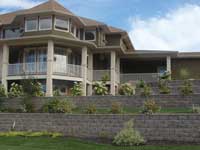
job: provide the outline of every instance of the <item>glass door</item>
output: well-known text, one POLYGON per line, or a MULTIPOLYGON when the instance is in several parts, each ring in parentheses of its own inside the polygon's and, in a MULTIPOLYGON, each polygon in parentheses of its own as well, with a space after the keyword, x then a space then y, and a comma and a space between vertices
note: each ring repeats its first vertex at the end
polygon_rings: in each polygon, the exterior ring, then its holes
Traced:
POLYGON ((37 55, 37 60, 38 64, 37 62, 38 73, 46 73, 47 69, 47 53, 45 52, 47 52, 45 48, 39 48, 37 52, 38 52, 37 55))
POLYGON ((25 66, 24 64, 25 73, 30 74, 32 74, 36 72, 36 49, 32 48, 28 48, 30 49, 25 49, 25 66))

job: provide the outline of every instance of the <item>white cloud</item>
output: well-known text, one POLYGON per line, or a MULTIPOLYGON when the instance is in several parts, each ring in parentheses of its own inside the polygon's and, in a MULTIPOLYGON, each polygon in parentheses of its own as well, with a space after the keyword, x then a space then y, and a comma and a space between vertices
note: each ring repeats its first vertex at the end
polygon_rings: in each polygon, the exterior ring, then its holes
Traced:
POLYGON ((129 33, 132 40, 136 49, 140 49, 147 50, 145 49, 162 50, 168 50, 191 51, 200 51, 200 6, 196 5, 186 4, 185 6, 167 13, 164 17, 158 17, 150 18, 146 20, 143 20, 139 18, 135 19, 131 18, 131 30, 129 33))
POLYGON ((29 0, 0 0, 0 8, 6 9, 13 8, 20 8, 24 9, 32 7, 40 3, 42 1, 40 0, 33 0, 35 1, 29 0))

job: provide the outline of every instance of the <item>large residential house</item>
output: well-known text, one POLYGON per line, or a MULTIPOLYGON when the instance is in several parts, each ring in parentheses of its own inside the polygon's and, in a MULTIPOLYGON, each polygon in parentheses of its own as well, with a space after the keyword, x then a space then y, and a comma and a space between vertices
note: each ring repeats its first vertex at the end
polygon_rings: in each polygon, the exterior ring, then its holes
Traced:
POLYGON ((92 95, 92 82, 101 80, 104 75, 110 76, 107 85, 112 95, 117 94, 119 84, 122 83, 140 80, 150 81, 154 81, 158 80, 160 73, 167 71, 172 72, 172 79, 179 79, 181 70, 186 69, 190 72, 190 77, 195 79, 200 77, 200 70, 198 65, 200 64, 200 53, 179 53, 176 51, 167 51, 135 50, 135 49, 126 31, 113 27, 107 25, 101 22, 78 16, 67 9, 54 0, 51 0, 32 8, 0 15, 0 78, 1 82, 8 91, 12 82, 20 83, 21 80, 30 77, 40 81, 47 96, 53 96, 53 89, 60 89, 61 92, 70 96, 70 89, 75 81, 82 82, 84 95, 92 95))

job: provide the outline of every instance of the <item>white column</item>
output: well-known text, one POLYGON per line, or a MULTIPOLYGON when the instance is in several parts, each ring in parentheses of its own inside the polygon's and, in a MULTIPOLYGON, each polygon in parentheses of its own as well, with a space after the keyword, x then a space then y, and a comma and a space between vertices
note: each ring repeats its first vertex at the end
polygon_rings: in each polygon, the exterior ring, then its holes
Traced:
POLYGON ((88 95, 91 96, 93 91, 92 85, 93 77, 93 55, 91 52, 88 57, 88 66, 89 72, 88 76, 90 81, 91 81, 91 83, 88 88, 88 95))
POLYGON ((115 87, 116 75, 115 71, 116 63, 116 53, 117 52, 113 51, 111 53, 111 75, 110 79, 111 85, 110 91, 111 95, 115 95, 115 87))
POLYGON ((167 71, 171 72, 171 57, 169 56, 167 56, 166 61, 167 67, 167 71))
POLYGON ((83 88, 83 96, 86 96, 87 94, 87 47, 83 47, 82 50, 82 76, 83 80, 82 84, 83 88))
POLYGON ((49 97, 53 96, 53 78, 52 80, 53 72, 53 65, 54 49, 54 42, 51 40, 48 41, 47 56, 47 72, 46 87, 46 96, 49 97))
POLYGON ((2 60, 3 58, 2 65, 2 84, 3 84, 5 89, 6 89, 7 92, 8 90, 7 79, 8 71, 9 57, 9 46, 6 44, 4 44, 3 47, 3 55, 2 60))

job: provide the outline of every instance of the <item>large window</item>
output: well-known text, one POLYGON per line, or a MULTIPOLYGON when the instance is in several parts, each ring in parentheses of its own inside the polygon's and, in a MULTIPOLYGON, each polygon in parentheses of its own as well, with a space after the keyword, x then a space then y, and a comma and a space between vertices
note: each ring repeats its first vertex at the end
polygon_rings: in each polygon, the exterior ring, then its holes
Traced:
POLYGON ((55 21, 55 28, 60 30, 69 31, 69 21, 66 19, 56 18, 55 21))
POLYGON ((41 17, 40 19, 39 26, 39 30, 51 30, 52 28, 52 17, 41 17))
POLYGON ((32 19, 26 19, 25 24, 25 30, 26 32, 37 31, 38 29, 38 19, 36 18, 32 19))
POLYGON ((95 41, 96 39, 96 31, 85 31, 85 40, 91 41, 95 41))

